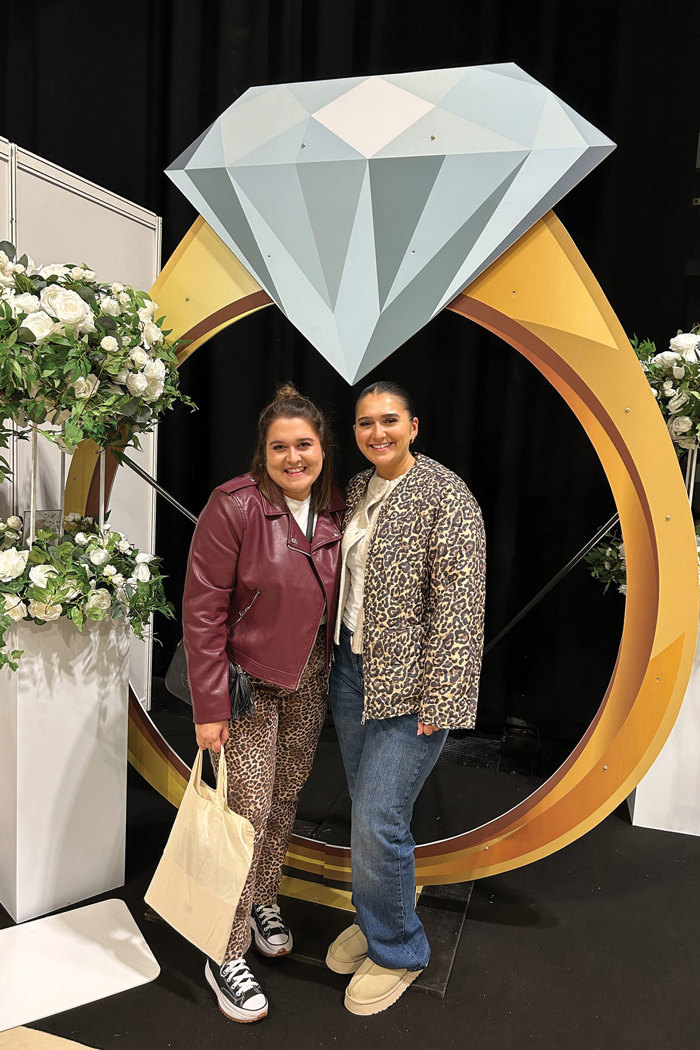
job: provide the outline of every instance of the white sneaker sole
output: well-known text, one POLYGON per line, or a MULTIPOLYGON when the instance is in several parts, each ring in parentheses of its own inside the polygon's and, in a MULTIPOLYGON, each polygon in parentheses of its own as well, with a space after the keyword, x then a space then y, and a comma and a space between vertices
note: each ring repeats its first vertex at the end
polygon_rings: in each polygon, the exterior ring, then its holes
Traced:
POLYGON ((240 1023, 253 1023, 266 1017, 268 1012, 268 1004, 260 1011, 256 1013, 239 1008, 232 1004, 223 995, 207 964, 205 968, 205 978, 215 994, 220 1011, 227 1019, 240 1023))
POLYGON ((346 1009, 354 1015, 367 1016, 381 1012, 396 1002, 410 985, 423 971, 407 971, 406 975, 393 991, 382 997, 371 1002, 357 1002, 350 998, 346 992, 344 1003, 346 1009))
POLYGON ((293 938, 290 931, 289 939, 286 945, 281 945, 273 951, 260 935, 253 919, 251 918, 250 923, 254 938, 255 947, 260 953, 269 958, 274 958, 284 956, 290 954, 293 949, 293 938))

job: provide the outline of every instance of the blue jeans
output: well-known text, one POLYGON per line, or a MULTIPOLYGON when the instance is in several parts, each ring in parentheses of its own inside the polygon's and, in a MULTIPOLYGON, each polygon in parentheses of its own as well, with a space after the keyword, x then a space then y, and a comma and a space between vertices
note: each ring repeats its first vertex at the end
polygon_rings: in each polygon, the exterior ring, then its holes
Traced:
POLYGON ((415 909, 414 839, 409 828, 415 800, 440 754, 448 733, 447 729, 417 736, 417 716, 413 714, 363 722, 364 688, 362 657, 351 652, 351 632, 342 624, 339 645, 335 647, 330 683, 331 710, 339 740, 352 802, 351 840, 353 900, 359 925, 368 942, 368 955, 372 961, 387 968, 417 970, 426 967, 430 956, 429 943, 415 909))

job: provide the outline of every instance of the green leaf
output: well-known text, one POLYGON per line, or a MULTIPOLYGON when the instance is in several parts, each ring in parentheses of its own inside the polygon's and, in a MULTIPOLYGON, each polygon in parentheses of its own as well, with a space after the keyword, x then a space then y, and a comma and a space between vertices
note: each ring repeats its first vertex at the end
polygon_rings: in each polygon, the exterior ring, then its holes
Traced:
POLYGON ((81 630, 85 620, 85 615, 82 609, 76 606, 71 608, 69 615, 72 620, 78 629, 81 630))
POLYGON ((4 240, 0 242, 0 251, 3 251, 7 256, 10 261, 14 261, 16 256, 16 250, 14 245, 8 241, 4 240))
POLYGON ((33 331, 29 329, 24 327, 20 327, 17 334, 17 338, 20 342, 29 343, 36 343, 36 337, 33 331))

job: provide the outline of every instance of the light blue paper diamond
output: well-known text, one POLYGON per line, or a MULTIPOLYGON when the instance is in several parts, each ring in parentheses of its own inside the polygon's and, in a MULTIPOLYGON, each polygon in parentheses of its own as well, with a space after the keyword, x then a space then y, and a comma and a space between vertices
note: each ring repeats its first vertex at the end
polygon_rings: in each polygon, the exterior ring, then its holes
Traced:
POLYGON ((433 317, 615 148, 609 139, 517 66, 504 64, 252 88, 222 114, 167 170, 170 177, 292 322, 350 384, 358 381, 433 317))

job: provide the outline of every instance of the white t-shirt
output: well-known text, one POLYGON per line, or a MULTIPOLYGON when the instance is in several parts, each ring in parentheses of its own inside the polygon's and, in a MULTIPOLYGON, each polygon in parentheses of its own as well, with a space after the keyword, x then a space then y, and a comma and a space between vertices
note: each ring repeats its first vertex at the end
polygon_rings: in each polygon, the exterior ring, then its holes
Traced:
POLYGON ((306 499, 302 501, 289 497, 285 495, 284 498, 289 510, 292 514, 304 535, 306 534, 309 513, 311 513, 310 504, 311 506, 311 496, 309 495, 306 499))
MULTIPOLYGON (((311 512, 311 496, 307 497, 306 500, 300 501, 285 495, 284 498, 289 510, 292 514, 304 535, 306 534, 309 516, 311 512)), ((327 618, 325 608, 320 624, 326 623, 327 618)), ((315 520, 313 526, 315 529, 315 520)))

